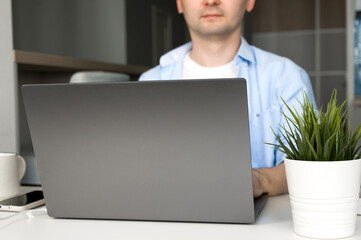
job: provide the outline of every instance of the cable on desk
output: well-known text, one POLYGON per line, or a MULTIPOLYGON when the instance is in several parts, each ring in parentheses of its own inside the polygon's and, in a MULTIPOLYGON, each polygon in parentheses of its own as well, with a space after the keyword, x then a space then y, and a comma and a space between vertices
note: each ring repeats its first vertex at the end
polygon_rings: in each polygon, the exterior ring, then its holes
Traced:
POLYGON ((41 209, 29 210, 19 212, 12 215, 4 218, 0 218, 0 229, 1 229, 17 221, 18 221, 29 218, 32 219, 36 217, 36 216, 40 216, 47 215, 47 209, 45 208, 41 209))

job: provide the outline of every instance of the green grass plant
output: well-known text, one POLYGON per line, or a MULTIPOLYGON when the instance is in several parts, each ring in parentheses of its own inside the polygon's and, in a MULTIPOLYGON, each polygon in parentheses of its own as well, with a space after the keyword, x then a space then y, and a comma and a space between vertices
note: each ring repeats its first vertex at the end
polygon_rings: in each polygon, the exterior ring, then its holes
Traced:
POLYGON ((280 125, 280 134, 276 134, 274 130, 271 128, 277 140, 278 144, 269 144, 274 146, 277 150, 286 154, 289 159, 297 160, 320 161, 333 161, 352 160, 358 158, 361 146, 357 146, 358 141, 361 137, 361 123, 353 134, 350 131, 349 113, 344 109, 347 101, 347 98, 339 107, 337 104, 337 91, 334 90, 325 112, 322 111, 322 107, 319 111, 315 108, 305 92, 303 92, 303 103, 299 102, 302 107, 302 112, 299 113, 294 107, 290 108, 282 98, 281 99, 291 114, 287 115, 282 110, 282 114, 285 118, 285 124, 280 125))

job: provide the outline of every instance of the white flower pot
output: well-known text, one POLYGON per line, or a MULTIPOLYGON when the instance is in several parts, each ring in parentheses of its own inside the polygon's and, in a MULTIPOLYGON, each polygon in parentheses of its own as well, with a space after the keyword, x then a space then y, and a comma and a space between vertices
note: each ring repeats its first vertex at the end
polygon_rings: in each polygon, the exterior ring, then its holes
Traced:
POLYGON ((327 239, 342 238, 348 237, 353 235, 355 231, 358 204, 361 178, 361 159, 357 160, 341 161, 312 161, 292 160, 285 158, 285 164, 288 188, 290 197, 294 227, 294 231, 298 234, 306 237, 327 239))

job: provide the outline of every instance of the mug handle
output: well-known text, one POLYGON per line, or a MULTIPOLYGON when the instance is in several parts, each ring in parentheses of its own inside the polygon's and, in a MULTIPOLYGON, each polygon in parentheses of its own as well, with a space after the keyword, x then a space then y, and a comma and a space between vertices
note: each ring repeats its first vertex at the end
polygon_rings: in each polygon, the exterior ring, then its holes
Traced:
POLYGON ((25 173, 26 167, 26 163, 24 159, 24 158, 19 155, 17 156, 18 158, 19 166, 18 170, 19 182, 22 179, 25 173))

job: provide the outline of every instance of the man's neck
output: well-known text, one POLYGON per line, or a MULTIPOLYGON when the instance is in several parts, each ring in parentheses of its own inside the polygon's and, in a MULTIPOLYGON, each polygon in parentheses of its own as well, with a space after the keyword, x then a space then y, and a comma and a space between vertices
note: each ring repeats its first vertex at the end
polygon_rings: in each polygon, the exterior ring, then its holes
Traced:
POLYGON ((204 38, 196 36, 192 36, 192 49, 190 52, 190 58, 199 64, 206 67, 215 67, 224 65, 232 61, 234 57, 237 53, 241 43, 241 38, 239 33, 226 37, 228 38, 220 38, 216 37, 212 38, 204 38))

